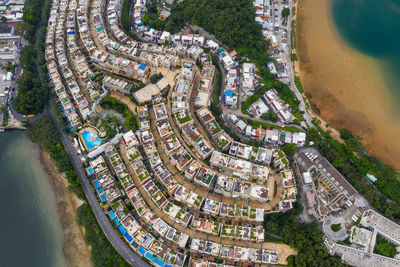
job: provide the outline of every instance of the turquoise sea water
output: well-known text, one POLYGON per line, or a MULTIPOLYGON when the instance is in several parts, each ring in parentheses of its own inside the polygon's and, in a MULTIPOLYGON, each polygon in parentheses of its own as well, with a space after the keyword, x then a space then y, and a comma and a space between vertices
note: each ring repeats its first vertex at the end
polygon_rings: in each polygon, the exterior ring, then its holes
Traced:
POLYGON ((0 267, 17 267, 21 266, 38 267, 67 266, 62 250, 63 242, 63 232, 59 221, 55 199, 47 176, 40 163, 38 146, 29 141, 23 132, 17 131, 0 133, 0 257, 0 267))
MULTIPOLYGON (((332 12, 334 23, 339 33, 348 44, 357 50, 376 59, 383 76, 387 82, 386 86, 390 89, 390 91, 395 98, 395 103, 400 102, 400 0, 332 0, 332 12)), ((397 114, 400 110, 400 105, 396 104, 397 114)))

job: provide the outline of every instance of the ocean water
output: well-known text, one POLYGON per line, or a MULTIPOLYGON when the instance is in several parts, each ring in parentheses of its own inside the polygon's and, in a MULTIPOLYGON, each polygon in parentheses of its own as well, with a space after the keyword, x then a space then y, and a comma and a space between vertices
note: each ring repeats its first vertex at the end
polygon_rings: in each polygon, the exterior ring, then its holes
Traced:
POLYGON ((334 23, 341 37, 351 46, 363 54, 373 57, 379 66, 381 73, 387 84, 386 84, 394 98, 394 112, 399 115, 400 109, 400 105, 396 104, 400 102, 400 0, 332 0, 332 12, 334 23))
POLYGON ((63 232, 59 221, 55 199, 47 175, 41 166, 39 155, 39 147, 28 139, 22 131, 8 131, 0 134, 0 259, 0 267, 17 267, 21 266, 38 267, 61 267, 68 266, 62 252, 63 240, 63 232))

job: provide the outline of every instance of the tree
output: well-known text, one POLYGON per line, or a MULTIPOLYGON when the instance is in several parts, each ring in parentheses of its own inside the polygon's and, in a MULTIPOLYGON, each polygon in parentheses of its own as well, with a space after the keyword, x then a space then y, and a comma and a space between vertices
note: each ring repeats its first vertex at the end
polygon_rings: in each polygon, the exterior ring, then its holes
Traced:
POLYGON ((290 9, 288 8, 284 8, 282 11, 282 16, 283 18, 287 18, 290 14, 290 9))
POLYGON ((6 23, 8 19, 4 16, 1 16, 1 21, 2 23, 6 23))
MULTIPOLYGON (((20 58, 21 66, 24 70, 23 74, 18 78, 17 83, 18 93, 13 103, 14 103, 15 107, 18 112, 26 115, 31 114, 36 114, 40 113, 43 109, 45 105, 47 99, 48 93, 47 83, 42 86, 40 80, 36 76, 35 72, 36 64, 36 58, 33 46, 26 46, 23 50, 20 58)), ((39 73, 42 72, 38 70, 39 73)))
POLYGON ((350 130, 344 128, 340 130, 340 135, 341 139, 346 140, 350 139, 354 137, 350 130))
POLYGON ((298 250, 298 255, 288 257, 288 266, 344 266, 341 262, 340 257, 336 256, 330 256, 323 242, 323 234, 316 223, 300 223, 297 221, 297 217, 302 211, 302 207, 300 203, 300 198, 298 201, 294 203, 293 209, 285 213, 282 213, 270 215, 266 215, 264 221, 264 227, 266 232, 276 235, 281 237, 283 241, 298 250))
POLYGON ((332 224, 331 226, 331 230, 335 232, 337 232, 342 229, 341 224, 339 223, 337 224, 332 224))
POLYGON ((287 155, 288 158, 292 157, 293 155, 298 149, 295 145, 291 144, 285 144, 282 148, 283 152, 287 155))
POLYGON ((278 118, 278 116, 274 113, 270 114, 272 113, 266 113, 262 114, 261 118, 265 120, 271 121, 273 122, 277 122, 278 118))

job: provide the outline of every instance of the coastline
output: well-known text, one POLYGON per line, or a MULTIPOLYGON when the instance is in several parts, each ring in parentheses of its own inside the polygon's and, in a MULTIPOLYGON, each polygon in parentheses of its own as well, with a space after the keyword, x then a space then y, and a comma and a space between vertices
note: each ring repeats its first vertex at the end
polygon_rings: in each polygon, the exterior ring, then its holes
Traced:
POLYGON ((49 177, 49 181, 55 195, 57 203, 57 208, 64 236, 63 247, 63 254, 70 265, 74 267, 87 266, 93 266, 91 259, 90 246, 86 244, 84 237, 84 227, 77 224, 77 208, 83 203, 74 193, 69 191, 68 187, 68 183, 63 174, 58 173, 57 169, 46 150, 40 149, 40 160, 45 171, 49 177))
POLYGON ((399 138, 400 122, 393 111, 394 104, 389 90, 380 69, 377 60, 366 56, 353 49, 342 40, 335 27, 331 12, 331 0, 300 0, 297 6, 296 15, 297 50, 299 58, 299 76, 306 92, 312 96, 309 100, 317 105, 321 112, 320 117, 336 129, 347 128, 360 138, 368 153, 377 157, 398 170, 400 169, 400 142, 394 142, 399 138))

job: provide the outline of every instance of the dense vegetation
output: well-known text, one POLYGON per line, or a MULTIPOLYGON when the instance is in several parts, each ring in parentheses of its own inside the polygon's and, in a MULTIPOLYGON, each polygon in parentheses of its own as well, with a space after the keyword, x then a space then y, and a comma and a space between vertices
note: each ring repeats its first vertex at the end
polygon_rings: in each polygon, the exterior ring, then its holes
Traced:
POLYGON ((389 242, 380 235, 378 234, 376 238, 376 242, 375 247, 373 252, 377 254, 382 255, 388 257, 394 258, 394 257, 397 253, 397 251, 396 246, 389 242))
POLYGON ((248 125, 252 126, 253 128, 257 128, 260 126, 265 129, 269 128, 273 128, 286 131, 293 132, 300 132, 300 130, 298 128, 294 127, 289 127, 291 126, 285 127, 283 127, 267 123, 254 120, 248 119, 247 121, 248 125))
POLYGON ((287 18, 290 14, 290 9, 288 8, 284 8, 281 13, 281 14, 283 18, 287 18))
POLYGON ((339 257, 329 255, 322 239, 323 238, 323 234, 316 223, 300 223, 297 221, 297 217, 302 211, 302 207, 298 200, 298 202, 294 203, 294 208, 286 213, 279 213, 265 216, 264 227, 267 234, 271 234, 282 239, 286 243, 298 250, 298 255, 288 257, 288 266, 343 266, 339 257))
POLYGON ((50 98, 49 103, 51 109, 54 114, 58 124, 64 133, 68 133, 68 124, 64 118, 62 113, 58 107, 57 103, 56 102, 53 98, 50 98))
POLYGON ((243 0, 184 0, 173 6, 171 11, 171 15, 164 21, 159 18, 158 9, 159 1, 151 1, 147 6, 148 12, 143 18, 143 23, 160 30, 165 30, 174 33, 180 31, 186 24, 190 24, 199 26, 209 33, 213 34, 225 45, 232 49, 236 49, 239 55, 238 61, 245 59, 257 64, 258 73, 262 78, 263 87, 252 96, 246 100, 242 107, 242 112, 247 113, 246 110, 249 106, 260 98, 263 93, 272 88, 277 89, 279 96, 294 109, 292 111, 296 119, 293 123, 299 123, 302 119, 302 115, 298 108, 299 102, 295 95, 287 85, 277 80, 275 76, 270 73, 264 64, 270 59, 267 53, 268 46, 262 34, 260 25, 255 20, 255 10, 251 1, 243 0))
POLYGON ((49 117, 43 117, 28 125, 26 133, 31 140, 39 144, 41 148, 47 150, 54 162, 59 172, 64 172, 68 181, 71 190, 73 190, 80 198, 84 200, 84 204, 78 208, 78 224, 85 226, 85 239, 91 247, 91 257, 95 266, 129 266, 125 261, 114 249, 105 236, 97 222, 95 217, 86 201, 82 188, 80 185, 80 179, 75 171, 68 155, 65 151, 57 132, 55 126, 49 117))
POLYGON ((267 91, 273 88, 275 88, 280 98, 292 107, 291 113, 296 117, 293 123, 299 124, 302 120, 302 112, 300 111, 298 106, 300 102, 297 98, 293 91, 289 87, 289 86, 282 82, 277 79, 274 75, 270 73, 266 67, 259 67, 258 73, 261 77, 260 81, 264 86, 260 90, 256 91, 253 95, 246 99, 246 100, 242 105, 242 111, 244 114, 248 114, 247 109, 263 95, 267 91))
POLYGON ((135 131, 137 130, 137 119, 135 115, 131 112, 127 106, 118 100, 112 97, 107 96, 102 99, 100 103, 101 107, 105 108, 106 109, 112 109, 116 111, 121 114, 124 118, 125 119, 124 126, 129 129, 135 131))
POLYGON ((23 74, 18 78, 17 83, 18 93, 16 98, 14 101, 14 105, 16 109, 19 113, 26 114, 35 114, 40 113, 43 109, 45 105, 48 93, 46 84, 42 87, 40 82, 36 76, 36 58, 33 46, 26 46, 23 50, 20 59, 20 63, 23 70, 23 74))
POLYGON ((278 120, 278 116, 274 113, 266 113, 262 114, 261 118, 265 120, 271 121, 273 122, 277 122, 278 120))
POLYGON ((357 138, 352 135, 350 131, 342 130, 341 135, 345 142, 344 144, 335 140, 327 133, 322 131, 317 122, 315 122, 316 128, 312 128, 308 131, 307 136, 308 141, 313 141, 316 147, 329 162, 341 172, 354 187, 358 191, 379 211, 390 219, 400 222, 400 191, 399 174, 391 167, 384 164, 374 157, 367 154, 364 149, 360 149, 361 146, 357 138), (365 177, 368 172, 379 179, 373 184, 365 177))
POLYGON ((83 203, 78 209, 78 224, 85 226, 85 239, 87 243, 91 246, 91 257, 95 266, 130 266, 114 249, 108 241, 102 230, 98 224, 96 219, 90 207, 87 203, 83 203))
POLYGON ((340 223, 336 224, 332 224, 331 226, 331 230, 334 232, 337 232, 341 230, 342 228, 340 223))
POLYGON ((0 119, 3 115, 3 119, 2 126, 7 126, 9 118, 9 115, 7 109, 7 105, 6 105, 2 107, 0 107, 0 119))
POLYGON ((48 95, 48 87, 47 68, 45 60, 45 47, 46 27, 49 16, 50 0, 29 0, 25 2, 24 12, 23 16, 25 33, 24 38, 33 45, 24 48, 20 59, 21 66, 23 70, 23 74, 17 80, 18 93, 16 98, 14 101, 14 106, 19 113, 26 114, 36 114, 41 112, 45 105, 48 95))
POLYGON ((23 15, 22 20, 23 18, 23 27, 25 32, 24 37, 29 43, 34 43, 35 39, 35 35, 37 28, 43 26, 47 26, 48 15, 50 6, 50 1, 46 0, 26 0, 25 3, 23 15))
POLYGON ((183 0, 172 7, 171 14, 164 22, 157 19, 158 15, 153 3, 150 6, 150 11, 147 17, 143 18, 145 23, 146 21, 156 28, 174 33, 180 31, 187 23, 201 27, 206 31, 216 36, 223 44, 235 49, 242 55, 258 61, 260 65, 264 64, 268 57, 266 52, 267 45, 261 32, 261 26, 255 22, 255 10, 251 1, 245 0, 183 0))
POLYGON ((39 144, 41 148, 47 150, 54 162, 59 172, 64 172, 69 183, 71 188, 72 189, 82 197, 82 193, 80 189, 80 179, 77 175, 70 160, 69 156, 64 149, 55 127, 55 126, 49 117, 43 117, 28 125, 26 133, 29 138, 34 142, 39 144))
POLYGON ((121 12, 121 17, 120 21, 121 25, 121 28, 126 35, 135 40, 140 41, 140 40, 131 30, 131 22, 130 11, 132 6, 133 0, 123 0, 121 12))
POLYGON ((159 81, 164 77, 161 73, 157 73, 153 74, 151 77, 150 75, 150 79, 151 83, 155 84, 159 81))
POLYGON ((288 144, 290 143, 283 145, 282 150, 288 158, 291 158, 298 149, 299 148, 294 145, 295 144, 288 144))

